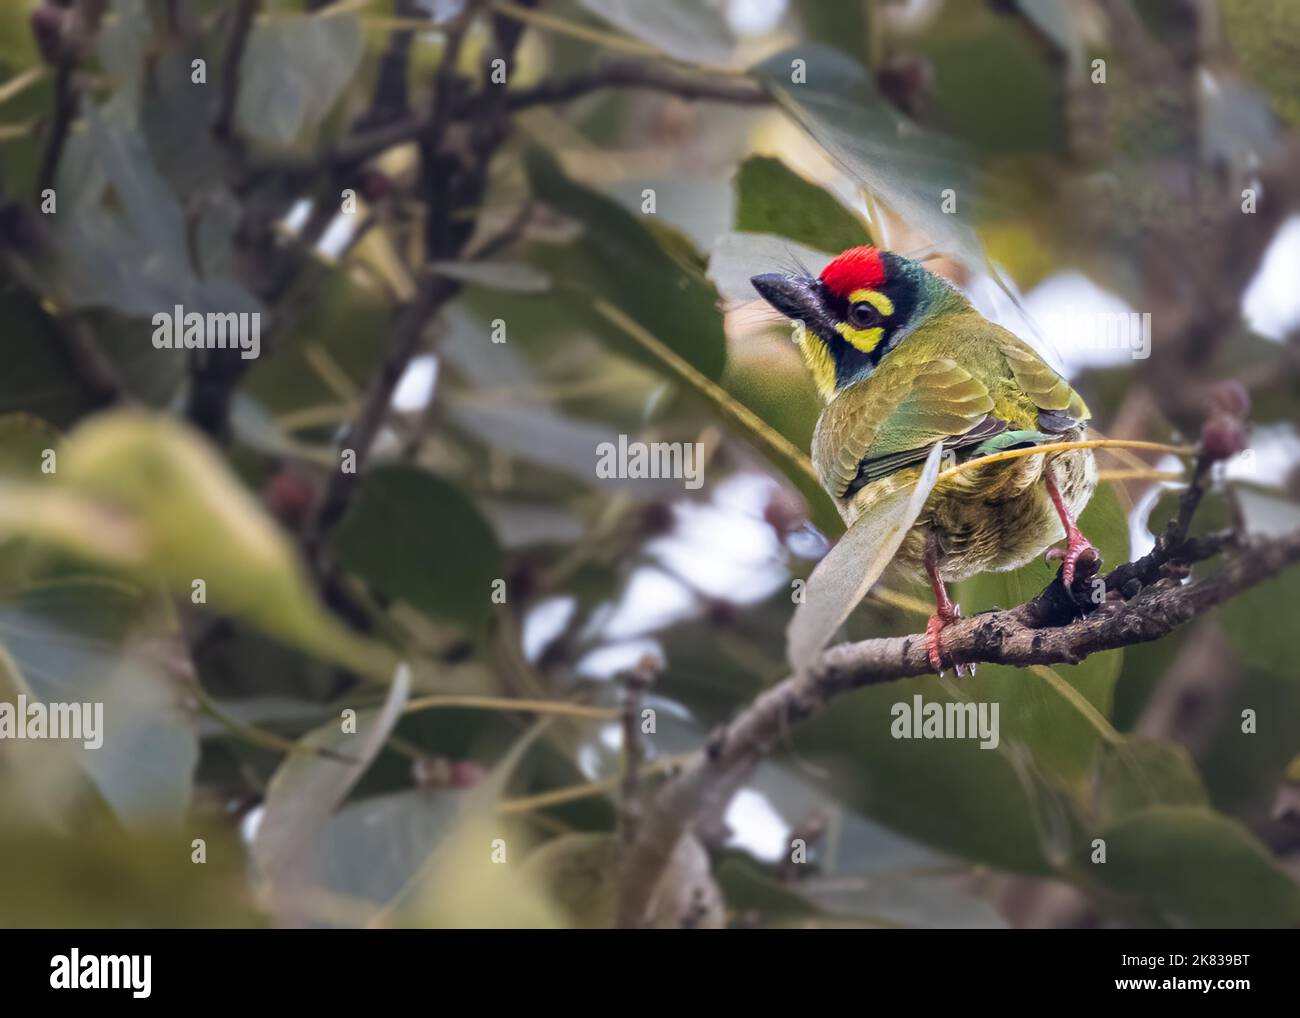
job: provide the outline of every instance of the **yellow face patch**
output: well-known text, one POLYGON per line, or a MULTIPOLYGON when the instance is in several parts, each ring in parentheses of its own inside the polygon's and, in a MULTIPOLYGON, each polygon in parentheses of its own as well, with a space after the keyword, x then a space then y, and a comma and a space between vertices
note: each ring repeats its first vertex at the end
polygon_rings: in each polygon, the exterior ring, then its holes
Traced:
POLYGON ((851 293, 849 297, 850 304, 865 302, 870 304, 878 310, 883 316, 888 317, 894 313, 895 308, 891 299, 882 292, 866 289, 859 289, 851 293))
POLYGON ((883 334, 883 328, 878 326, 866 329, 858 329, 842 321, 835 326, 837 332, 852 346, 864 353, 870 354, 879 342, 883 334))

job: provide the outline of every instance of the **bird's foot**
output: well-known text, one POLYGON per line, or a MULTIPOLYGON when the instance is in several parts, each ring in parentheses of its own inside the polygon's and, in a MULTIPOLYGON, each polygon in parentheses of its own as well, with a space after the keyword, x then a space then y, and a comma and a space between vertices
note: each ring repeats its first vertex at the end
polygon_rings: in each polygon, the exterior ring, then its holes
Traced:
POLYGON ((1077 528, 1071 528, 1065 548, 1053 547, 1046 552, 1045 558, 1049 562, 1062 560, 1061 578, 1066 590, 1072 589, 1078 565, 1086 557, 1092 557, 1100 564, 1101 554, 1077 528))
MULTIPOLYGON (((943 658, 940 643, 940 632, 948 625, 961 617, 960 605, 953 603, 939 605, 929 619, 926 628, 928 658, 932 666, 939 676, 944 676, 943 658)), ((975 676, 975 664, 958 662, 954 658, 952 662, 957 676, 962 677, 967 674, 975 676)))

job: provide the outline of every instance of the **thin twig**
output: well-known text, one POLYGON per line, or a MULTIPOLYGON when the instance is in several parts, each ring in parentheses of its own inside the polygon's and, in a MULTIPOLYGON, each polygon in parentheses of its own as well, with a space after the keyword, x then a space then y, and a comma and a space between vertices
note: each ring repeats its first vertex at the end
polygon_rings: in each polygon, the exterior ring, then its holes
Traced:
POLYGON ((567 102, 607 88, 622 87, 643 88, 692 100, 709 100, 742 105, 766 105, 772 101, 768 92, 753 79, 741 76, 711 75, 682 70, 669 64, 645 60, 622 59, 607 61, 592 71, 544 81, 530 88, 510 92, 506 106, 513 112, 536 106, 567 102))
POLYGON ((645 755, 641 735, 641 712, 645 693, 651 683, 658 668, 658 660, 648 655, 632 670, 622 677, 624 693, 621 715, 622 735, 622 766, 620 786, 619 821, 620 836, 625 847, 632 845, 637 838, 642 810, 640 779, 645 755))
MULTIPOLYGON (((593 71, 545 82, 531 88, 505 92, 504 105, 507 112, 514 113, 540 105, 563 103, 605 88, 620 87, 637 87, 694 100, 709 100, 744 105, 761 105, 770 101, 766 92, 752 79, 737 76, 711 75, 682 71, 666 64, 637 60, 608 61, 593 71)), ((338 169, 354 167, 393 146, 419 140, 429 135, 433 127, 432 118, 408 116, 349 138, 320 157, 316 162, 338 169)), ((465 99, 449 112, 457 119, 471 119, 479 116, 480 110, 472 99, 465 99)))
POLYGON ((232 138, 233 126, 239 92, 240 70, 244 52, 261 0, 239 0, 223 54, 221 87, 217 114, 213 126, 213 135, 224 143, 232 138))
POLYGON ((58 165, 74 119, 79 99, 75 83, 75 61, 70 58, 62 61, 56 71, 54 95, 54 115, 42 155, 37 184, 37 198, 39 202, 44 191, 54 187, 58 165))

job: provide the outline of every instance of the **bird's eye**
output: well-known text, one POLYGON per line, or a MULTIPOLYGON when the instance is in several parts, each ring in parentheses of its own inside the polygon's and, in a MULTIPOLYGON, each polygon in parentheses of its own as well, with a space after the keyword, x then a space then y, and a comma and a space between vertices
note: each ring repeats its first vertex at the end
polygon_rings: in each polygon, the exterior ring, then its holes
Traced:
POLYGON ((867 302, 859 302, 852 305, 849 310, 849 321, 855 328, 866 328, 879 324, 881 317, 879 311, 871 304, 867 302))

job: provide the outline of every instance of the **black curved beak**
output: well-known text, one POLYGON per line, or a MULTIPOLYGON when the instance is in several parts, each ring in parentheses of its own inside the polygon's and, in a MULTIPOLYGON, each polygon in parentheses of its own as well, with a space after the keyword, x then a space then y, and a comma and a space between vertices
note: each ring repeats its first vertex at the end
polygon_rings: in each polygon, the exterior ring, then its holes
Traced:
POLYGON ((787 317, 798 320, 808 320, 817 306, 815 289, 818 281, 809 277, 780 273, 769 273, 752 276, 750 281, 760 295, 770 304, 787 317))

